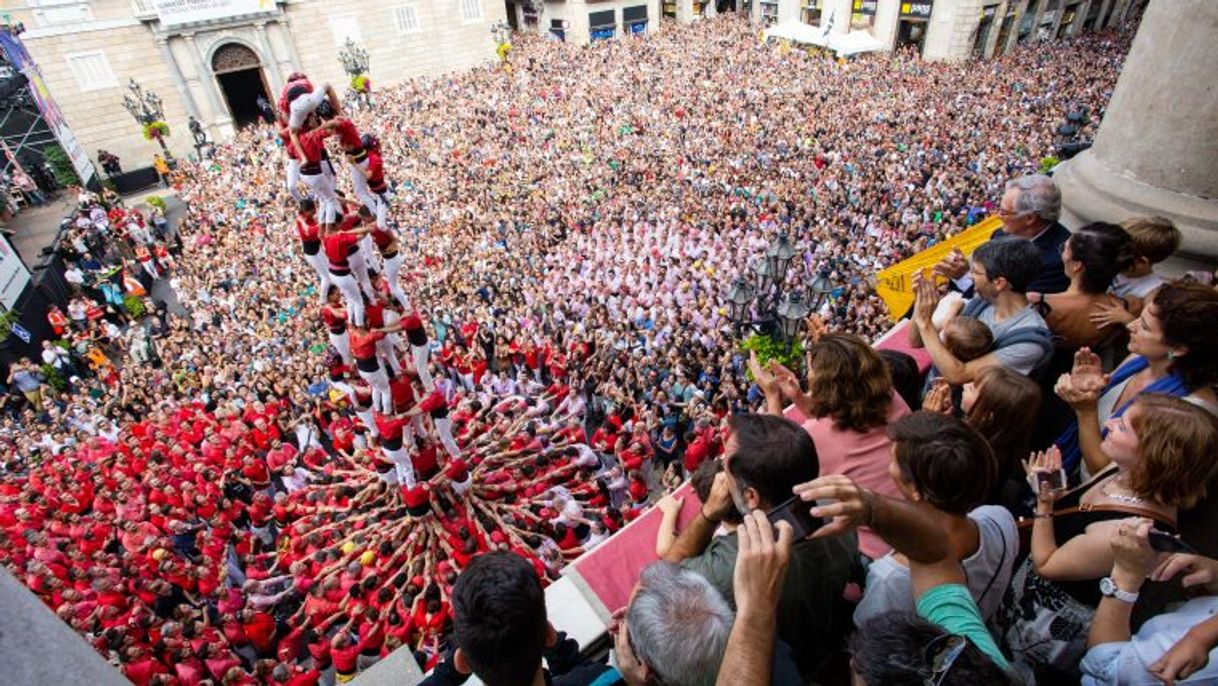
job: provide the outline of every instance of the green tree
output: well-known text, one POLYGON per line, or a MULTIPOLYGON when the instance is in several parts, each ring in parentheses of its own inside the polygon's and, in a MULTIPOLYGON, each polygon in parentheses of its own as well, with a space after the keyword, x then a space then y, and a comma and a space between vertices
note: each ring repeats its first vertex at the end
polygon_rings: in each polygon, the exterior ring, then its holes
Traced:
POLYGON ((59 186, 80 185, 80 180, 70 159, 64 150, 56 143, 43 149, 43 155, 52 169, 59 186))

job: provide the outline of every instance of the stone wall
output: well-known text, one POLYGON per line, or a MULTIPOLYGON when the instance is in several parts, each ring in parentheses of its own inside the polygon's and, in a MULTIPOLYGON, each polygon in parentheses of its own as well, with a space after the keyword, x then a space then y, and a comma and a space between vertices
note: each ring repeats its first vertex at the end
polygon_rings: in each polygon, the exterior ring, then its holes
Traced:
POLYGON ((289 0, 253 20, 222 20, 165 31, 151 13, 139 16, 130 0, 69 1, 53 15, 42 9, 13 9, 14 21, 25 22, 28 31, 21 37, 42 72, 49 89, 84 149, 94 158, 99 147, 120 156, 125 169, 150 165, 159 145, 143 139, 141 127, 121 105, 130 78, 160 95, 172 134, 166 141, 173 153, 181 158, 194 151, 186 120, 192 114, 204 124, 213 140, 226 141, 233 133, 231 113, 211 69, 211 54, 229 41, 241 43, 259 55, 266 83, 275 98, 284 78, 291 70, 302 69, 318 82, 330 81, 341 94, 350 83, 336 55, 348 34, 370 53, 370 72, 375 89, 417 77, 467 68, 496 59, 491 25, 506 19, 504 4, 498 0, 477 0, 478 16, 465 19, 466 0, 390 0, 376 3, 365 0, 289 0), (81 72, 104 77, 80 80, 81 72), (409 26, 398 21, 403 16, 414 18, 409 26))
POLYGON ((129 3, 121 0, 96 0, 88 4, 95 20, 80 25, 40 26, 29 10, 14 10, 17 19, 27 22, 27 32, 22 39, 39 68, 51 93, 83 148, 96 161, 97 148, 104 148, 121 157, 125 169, 148 166, 160 148, 155 142, 144 140, 141 127, 123 107, 122 102, 129 79, 136 78, 143 87, 156 92, 163 100, 166 118, 173 134, 166 141, 175 154, 184 155, 190 150, 190 137, 186 124, 187 110, 156 43, 147 28, 132 15, 129 3), (108 64, 110 74, 108 79, 88 79, 82 86, 69 60, 75 59, 78 70, 82 59, 94 60, 89 67, 99 66, 98 57, 85 57, 90 54, 100 55, 101 64, 108 64))

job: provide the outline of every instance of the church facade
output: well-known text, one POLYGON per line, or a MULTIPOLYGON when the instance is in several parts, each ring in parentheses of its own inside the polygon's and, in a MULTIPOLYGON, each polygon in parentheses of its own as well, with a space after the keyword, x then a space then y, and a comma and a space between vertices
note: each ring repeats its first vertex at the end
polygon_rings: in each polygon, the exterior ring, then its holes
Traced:
POLYGON ((259 99, 274 103, 286 76, 295 70, 308 74, 315 84, 330 82, 341 95, 353 82, 338 57, 347 40, 367 53, 374 98, 376 88, 419 76, 439 74, 495 60, 493 27, 505 20, 505 5, 498 0, 202 0, 33 0, 22 9, 12 9, 13 19, 26 25, 21 38, 40 70, 48 90, 83 147, 95 161, 98 148, 118 155, 127 169, 148 166, 160 148, 155 141, 145 140, 142 127, 122 105, 131 80, 160 97, 170 135, 165 141, 175 155, 184 156, 194 151, 188 118, 199 120, 210 141, 224 142, 260 115, 259 99))

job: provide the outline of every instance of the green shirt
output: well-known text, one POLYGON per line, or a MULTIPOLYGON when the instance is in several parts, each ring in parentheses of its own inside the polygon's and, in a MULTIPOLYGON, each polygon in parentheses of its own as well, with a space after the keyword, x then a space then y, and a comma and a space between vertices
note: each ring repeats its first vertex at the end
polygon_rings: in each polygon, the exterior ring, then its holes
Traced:
MULTIPOLYGON (((847 627, 836 624, 834 618, 843 614, 836 611, 842 602, 842 593, 857 558, 857 536, 851 533, 846 535, 797 542, 794 547, 778 609, 777 633, 790 647, 802 677, 809 682, 823 659, 836 650, 847 627)), ((737 534, 715 537, 701 555, 683 561, 682 566, 704 576, 734 608, 733 577, 738 548, 737 534)))
POLYGON ((1009 664, 995 643, 982 618, 980 611, 967 587, 960 584, 944 584, 931 589, 922 595, 917 602, 917 611, 920 616, 953 634, 966 637, 999 666, 1006 670, 1010 670, 1009 664))

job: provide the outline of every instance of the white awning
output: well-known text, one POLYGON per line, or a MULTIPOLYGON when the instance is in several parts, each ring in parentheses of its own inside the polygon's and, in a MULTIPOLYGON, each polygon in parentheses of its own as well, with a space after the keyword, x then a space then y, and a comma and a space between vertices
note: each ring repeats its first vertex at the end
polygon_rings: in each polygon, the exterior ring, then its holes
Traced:
POLYGON ((798 43, 827 47, 843 57, 864 52, 886 50, 885 44, 866 31, 858 30, 848 33, 826 33, 822 27, 807 24, 797 19, 792 19, 765 30, 765 38, 782 38, 798 43))

